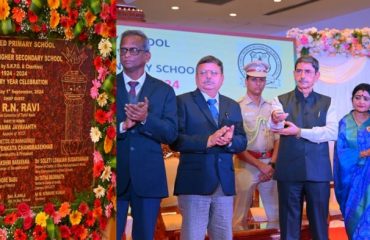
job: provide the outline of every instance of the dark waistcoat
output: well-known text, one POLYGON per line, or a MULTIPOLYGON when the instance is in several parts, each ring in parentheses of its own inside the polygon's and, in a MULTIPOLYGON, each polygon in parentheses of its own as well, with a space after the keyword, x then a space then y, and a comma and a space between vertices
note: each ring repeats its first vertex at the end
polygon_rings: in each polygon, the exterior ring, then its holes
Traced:
MULTIPOLYGON (((329 156, 328 142, 319 143, 315 143, 303 138, 298 138, 295 136, 281 136, 275 174, 275 180, 286 181, 330 181, 332 178, 331 166, 329 156)), ((331 101, 329 97, 313 92, 311 92, 309 96, 305 98, 302 93, 296 89, 277 98, 283 106, 284 112, 289 113, 287 120, 292 122, 300 128, 306 129, 310 129, 314 127, 321 127, 326 125, 327 112, 331 101)))

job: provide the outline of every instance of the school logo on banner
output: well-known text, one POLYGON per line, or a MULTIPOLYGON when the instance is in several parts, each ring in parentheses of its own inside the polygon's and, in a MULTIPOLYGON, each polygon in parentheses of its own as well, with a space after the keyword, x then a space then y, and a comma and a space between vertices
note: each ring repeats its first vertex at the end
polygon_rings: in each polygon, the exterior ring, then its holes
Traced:
POLYGON ((270 68, 266 80, 266 87, 271 88, 277 88, 281 86, 279 76, 281 75, 282 67, 281 59, 280 58, 276 51, 267 45, 263 44, 251 44, 243 48, 238 57, 238 68, 244 80, 246 76, 244 69, 245 65, 253 61, 259 60, 269 64, 270 68))

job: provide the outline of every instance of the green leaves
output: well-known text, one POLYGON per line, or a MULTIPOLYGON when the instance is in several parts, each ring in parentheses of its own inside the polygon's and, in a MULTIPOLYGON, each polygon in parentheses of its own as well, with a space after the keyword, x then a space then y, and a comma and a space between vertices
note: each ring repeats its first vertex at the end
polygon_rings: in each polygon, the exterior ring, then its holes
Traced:
POLYGON ((0 21, 0 34, 7 35, 14 32, 15 31, 15 27, 13 22, 12 22, 10 18, 0 21))

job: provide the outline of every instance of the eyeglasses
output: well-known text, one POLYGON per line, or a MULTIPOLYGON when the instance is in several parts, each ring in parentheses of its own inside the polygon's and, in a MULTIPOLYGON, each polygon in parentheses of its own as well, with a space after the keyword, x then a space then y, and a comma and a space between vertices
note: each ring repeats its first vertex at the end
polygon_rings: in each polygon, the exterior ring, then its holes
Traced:
POLYGON ((121 54, 126 55, 128 51, 131 54, 129 55, 135 56, 139 55, 139 53, 143 51, 148 51, 144 49, 141 49, 133 47, 134 48, 121 48, 121 54))
POLYGON ((209 72, 212 77, 216 76, 220 74, 220 72, 213 70, 202 70, 198 72, 200 73, 199 74, 202 76, 206 76, 209 72))
POLYGON ((295 72, 297 75, 300 75, 304 72, 305 75, 312 75, 316 72, 314 70, 304 69, 296 69, 295 72))

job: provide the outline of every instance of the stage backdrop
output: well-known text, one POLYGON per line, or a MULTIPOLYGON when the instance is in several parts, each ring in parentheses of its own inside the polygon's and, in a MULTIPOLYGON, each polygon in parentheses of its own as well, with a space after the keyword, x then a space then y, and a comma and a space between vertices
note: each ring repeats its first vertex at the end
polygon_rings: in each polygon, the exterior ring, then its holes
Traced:
MULTIPOLYGON (((264 97, 269 99, 293 89, 295 84, 292 76, 294 67, 295 51, 293 39, 246 35, 231 33, 211 32, 188 29, 175 30, 154 25, 130 23, 118 21, 117 30, 118 37, 126 30, 136 29, 141 30, 148 36, 150 43, 152 58, 146 67, 146 71, 153 76, 165 81, 172 86, 177 94, 192 91, 196 88, 195 83, 195 73, 196 63, 203 57, 207 55, 213 55, 221 60, 224 65, 224 70, 225 80, 220 92, 225 95, 237 100, 244 96, 246 91, 244 82, 245 74, 243 68, 247 63, 258 59, 270 64, 270 68, 267 79, 267 85, 264 93, 264 97)), ((117 57, 117 71, 122 71, 122 66, 117 57)), ((117 53, 119 57, 119 47, 117 47, 117 53)), ((117 43, 119 46, 120 38, 117 43)))

